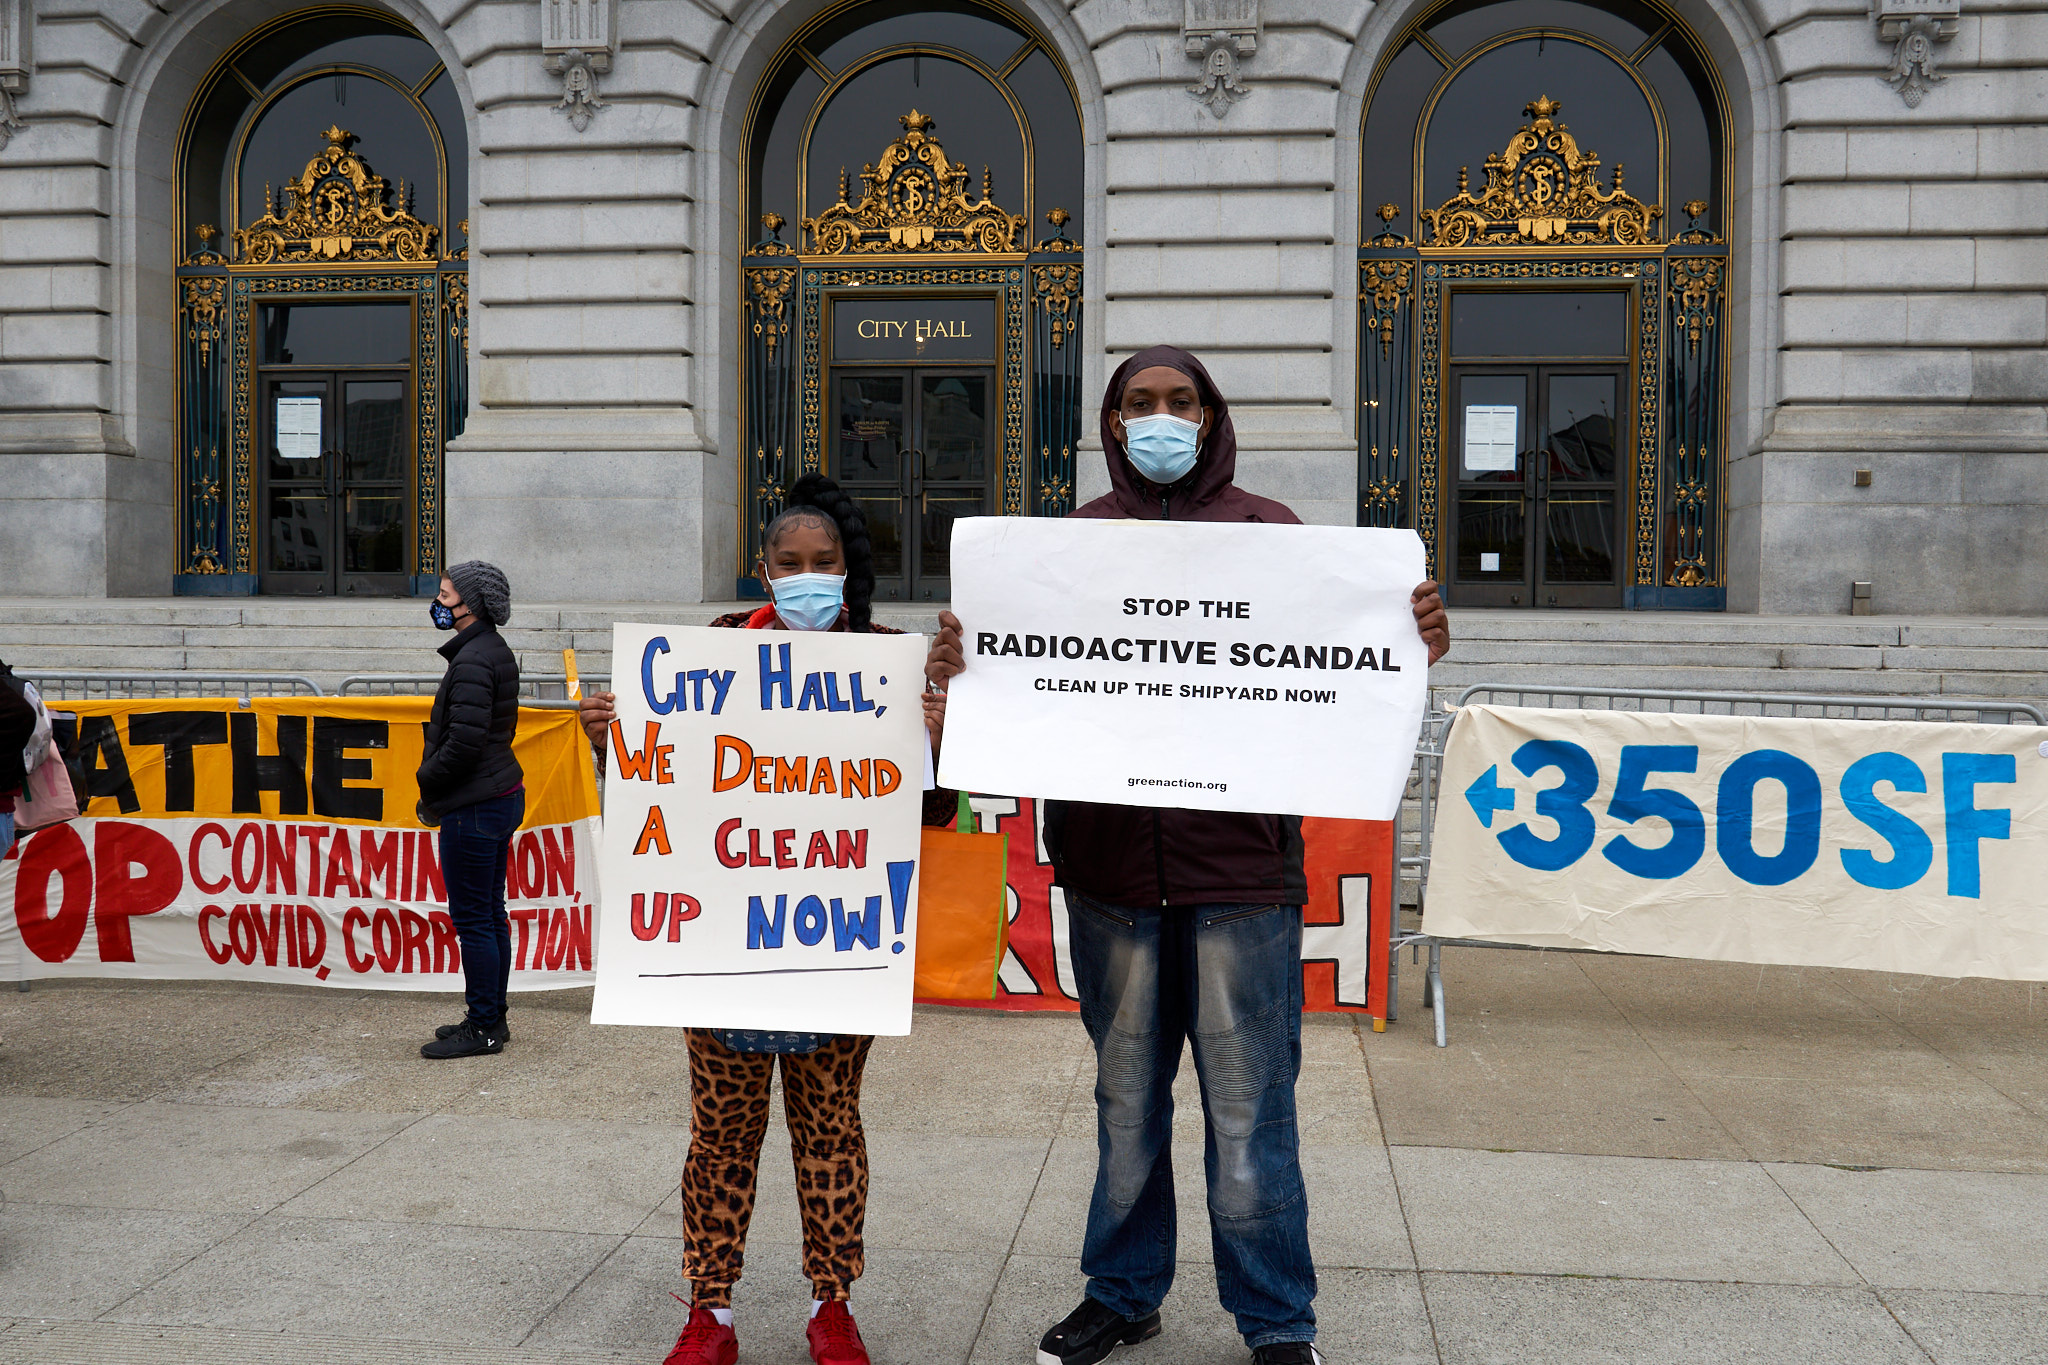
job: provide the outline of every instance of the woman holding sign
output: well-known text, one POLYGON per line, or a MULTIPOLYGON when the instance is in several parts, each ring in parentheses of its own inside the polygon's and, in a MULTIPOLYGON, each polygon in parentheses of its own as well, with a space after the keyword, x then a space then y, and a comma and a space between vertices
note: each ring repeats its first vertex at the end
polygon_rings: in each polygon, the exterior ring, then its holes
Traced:
MULTIPOLYGON (((868 1163, 858 1101, 872 1036, 777 1033, 690 1028, 686 1032, 691 1074, 692 1132, 682 1183, 685 1242, 683 1272, 694 1288, 689 1319, 664 1365, 734 1365, 738 1357, 731 1288, 740 1277, 769 1107, 770 1083, 779 1062, 804 1232, 804 1271, 815 1291, 806 1344, 816 1365, 868 1365, 869 1357, 847 1305, 851 1284, 863 1272, 868 1163)), ((857 504, 830 480, 811 473, 791 487, 783 511, 767 528, 757 572, 772 598, 768 607, 721 616, 711 626, 741 629, 900 633, 869 619, 875 576, 865 519, 857 504)), ((598 693, 584 700, 579 713, 603 766, 615 694, 598 693)), ((954 819, 955 793, 927 792, 925 823, 945 826, 954 819)), ((929 715, 943 697, 927 701, 929 715)))

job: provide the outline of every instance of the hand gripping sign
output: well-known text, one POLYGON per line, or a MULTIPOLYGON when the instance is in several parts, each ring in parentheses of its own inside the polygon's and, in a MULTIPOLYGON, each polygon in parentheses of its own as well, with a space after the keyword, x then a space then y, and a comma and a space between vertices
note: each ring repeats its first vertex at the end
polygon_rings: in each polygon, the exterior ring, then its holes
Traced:
POLYGON ((613 632, 616 702, 600 864, 607 911, 601 920, 593 1023, 904 1035, 910 1029, 925 738, 921 701, 924 638, 621 624, 613 632))
POLYGON ((957 520, 952 541, 953 607, 962 622, 966 671, 951 684, 940 780, 966 790, 1118 804, 1387 820, 1393 817, 1410 769, 1425 702, 1428 658, 1413 617, 1409 594, 1425 574, 1421 543, 1412 531, 1257 524, 991 518, 957 520))
POLYGON ((1477 707, 1461 710, 1450 734, 1437 813, 1425 932, 1439 936, 1761 963, 1849 967, 1959 977, 2048 980, 2048 917, 2041 911, 2048 874, 2048 748, 2038 727, 1477 707))

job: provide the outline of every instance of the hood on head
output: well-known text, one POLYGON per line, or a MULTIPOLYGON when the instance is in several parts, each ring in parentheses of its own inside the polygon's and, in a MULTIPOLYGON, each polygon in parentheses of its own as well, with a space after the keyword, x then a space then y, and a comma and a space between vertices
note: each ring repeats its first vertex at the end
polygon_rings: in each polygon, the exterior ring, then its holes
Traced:
POLYGON ((1236 443, 1228 405, 1203 364, 1189 352, 1172 346, 1154 346, 1131 355, 1115 370, 1106 387, 1101 409, 1100 430, 1114 496, 1132 517, 1155 518, 1160 514, 1158 490, 1147 482, 1132 464, 1112 424, 1129 378, 1148 368, 1163 366, 1178 370, 1192 381, 1203 405, 1212 410, 1212 425, 1199 450, 1194 468, 1168 491, 1171 514, 1178 518, 1216 498, 1234 482, 1236 443))

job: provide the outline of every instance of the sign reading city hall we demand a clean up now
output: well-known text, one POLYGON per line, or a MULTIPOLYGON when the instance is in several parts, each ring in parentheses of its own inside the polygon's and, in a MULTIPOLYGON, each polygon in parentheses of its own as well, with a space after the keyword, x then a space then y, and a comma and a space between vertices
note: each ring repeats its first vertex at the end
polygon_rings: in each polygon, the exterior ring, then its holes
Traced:
POLYGON ((622 624, 614 629, 615 704, 600 867, 607 911, 601 918, 593 1023, 902 1035, 910 1032, 926 738, 921 705, 925 638, 622 624))
POLYGON ((962 624, 966 671, 951 683, 940 781, 964 790, 1108 803, 1387 820, 1394 816, 1411 764, 1426 697, 1427 651, 1416 630, 1409 593, 1426 575, 1421 542, 1412 531, 1235 523, 974 518, 954 523, 952 605, 962 624))

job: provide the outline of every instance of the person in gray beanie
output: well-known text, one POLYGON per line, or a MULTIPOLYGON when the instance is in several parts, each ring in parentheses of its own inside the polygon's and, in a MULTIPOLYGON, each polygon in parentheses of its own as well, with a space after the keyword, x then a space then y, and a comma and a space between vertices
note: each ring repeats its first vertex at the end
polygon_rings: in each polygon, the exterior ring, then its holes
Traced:
POLYGON ((481 619, 487 620, 497 627, 508 624, 511 604, 509 584, 502 571, 492 564, 479 560, 470 560, 447 568, 445 575, 447 582, 453 585, 459 601, 466 604, 481 619))
POLYGON ((510 843, 524 815, 523 773, 514 755, 520 676, 517 660, 496 628, 509 620, 511 599, 505 574, 487 562, 470 561, 447 568, 430 612, 436 627, 457 632, 439 651, 448 663, 434 700, 417 777, 422 823, 439 826, 439 854, 450 914, 459 938, 468 1009, 462 1021, 441 1027, 421 1051, 423 1058, 440 1059, 497 1053, 510 1038, 504 1014, 512 951, 504 894, 510 843))

